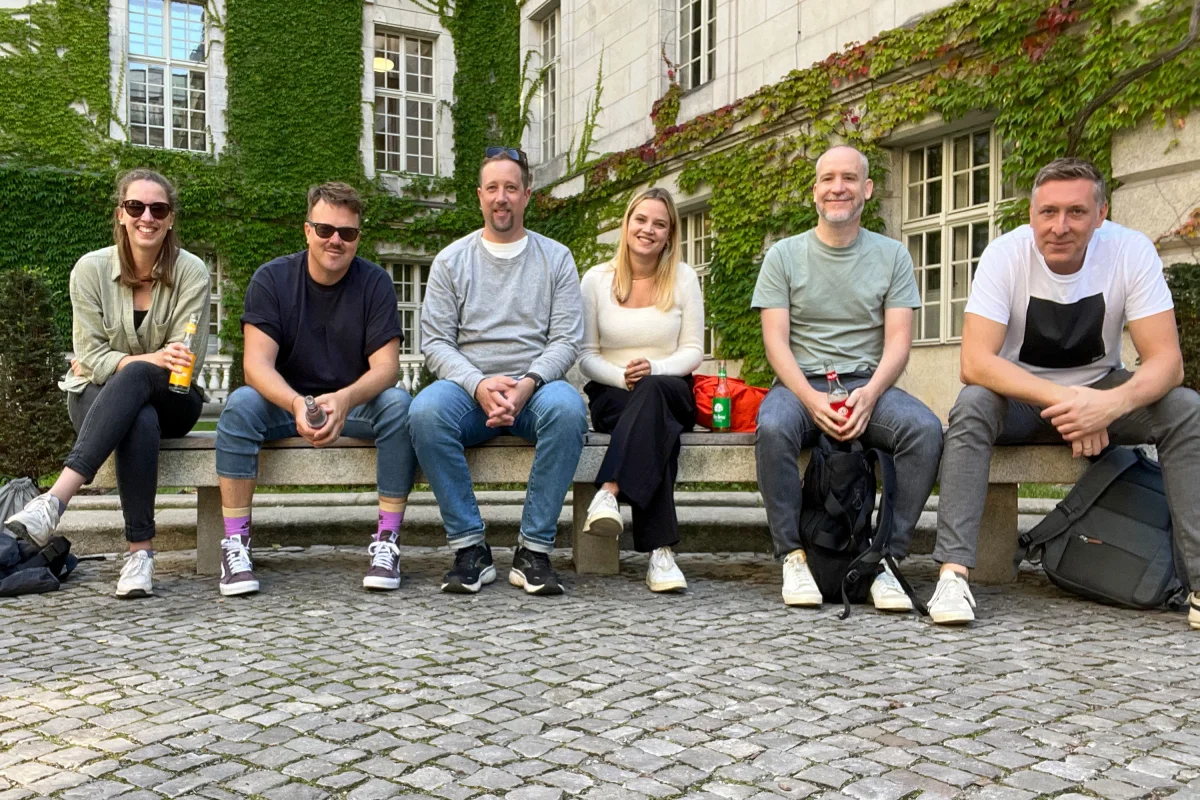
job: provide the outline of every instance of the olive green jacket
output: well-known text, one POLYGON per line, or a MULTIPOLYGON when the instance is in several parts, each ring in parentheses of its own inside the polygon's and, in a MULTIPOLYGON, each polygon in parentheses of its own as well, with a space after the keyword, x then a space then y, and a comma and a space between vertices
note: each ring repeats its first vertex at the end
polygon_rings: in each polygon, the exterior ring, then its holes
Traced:
POLYGON ((210 317, 210 279, 207 267, 199 257, 181 249, 175 268, 174 286, 169 288, 157 281, 153 286, 149 311, 139 328, 134 327, 133 291, 120 283, 120 265, 116 247, 112 246, 87 254, 78 260, 69 278, 73 317, 73 347, 82 375, 76 376, 69 370, 58 386, 66 392, 79 393, 89 384, 103 385, 115 372, 122 357, 156 352, 169 343, 183 341, 190 316, 194 313, 198 319, 197 330, 193 337, 192 349, 196 356, 193 378, 200 376, 206 351, 210 317))

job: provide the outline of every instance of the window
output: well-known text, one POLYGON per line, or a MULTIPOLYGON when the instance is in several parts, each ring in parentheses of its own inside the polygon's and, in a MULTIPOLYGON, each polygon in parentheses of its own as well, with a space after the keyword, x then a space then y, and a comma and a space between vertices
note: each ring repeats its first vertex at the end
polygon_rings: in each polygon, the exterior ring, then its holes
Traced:
POLYGON ((219 260, 211 251, 203 253, 203 258, 209 270, 211 284, 210 289, 210 312, 209 335, 207 342, 207 353, 211 356, 221 352, 221 343, 219 339, 219 327, 223 311, 222 294, 222 287, 223 277, 219 260))
POLYGON ((684 90, 693 89, 711 80, 715 74, 716 56, 716 17, 715 10, 716 0, 679 0, 679 48, 680 82, 684 90))
POLYGON ((558 43, 559 9, 555 8, 540 24, 542 67, 544 74, 542 88, 542 161, 548 160, 556 156, 557 124, 557 83, 559 60, 558 43))
POLYGON ((989 242, 998 234, 996 219, 1000 203, 1015 196, 1011 184, 1001 183, 1001 149, 993 130, 984 129, 951 135, 906 151, 904 169, 905 187, 902 234, 914 264, 921 305, 914 318, 914 341, 934 343, 960 339, 965 307, 979 258, 989 242))
POLYGON ((378 29, 375 34, 375 53, 373 61, 375 84, 375 164, 377 170, 387 172, 406 172, 424 175, 435 175, 434 120, 434 41, 378 29))
POLYGON ((206 23, 204 3, 190 0, 129 0, 128 82, 128 130, 131 143, 159 148, 199 151, 207 151, 207 75, 205 35, 206 23))
POLYGON ((386 267, 392 276, 397 298, 397 304, 404 340, 400 347, 400 355, 416 355, 420 353, 420 315, 426 269, 425 265, 414 263, 392 263, 386 267))
MULTIPOLYGON (((707 296, 708 270, 712 254, 712 237, 710 216, 708 210, 681 216, 680 223, 681 259, 695 270, 699 277, 702 295, 707 296)), ((714 356, 715 337, 712 328, 708 326, 706 321, 704 336, 704 357, 709 358, 714 356)))

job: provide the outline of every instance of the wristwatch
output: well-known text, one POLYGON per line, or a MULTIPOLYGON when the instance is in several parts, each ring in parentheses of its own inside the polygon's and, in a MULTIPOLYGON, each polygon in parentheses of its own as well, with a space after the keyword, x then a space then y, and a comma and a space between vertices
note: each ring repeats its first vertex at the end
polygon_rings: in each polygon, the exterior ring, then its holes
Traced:
POLYGON ((545 383, 544 379, 536 373, 532 372, 527 372, 517 379, 519 381, 528 378, 534 381, 534 388, 533 392, 536 393, 545 383))

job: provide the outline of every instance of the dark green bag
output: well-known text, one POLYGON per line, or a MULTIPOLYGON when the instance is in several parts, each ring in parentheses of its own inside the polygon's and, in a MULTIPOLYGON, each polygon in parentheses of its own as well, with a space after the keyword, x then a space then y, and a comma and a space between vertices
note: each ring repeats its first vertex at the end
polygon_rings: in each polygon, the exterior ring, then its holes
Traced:
POLYGON ((1039 561, 1050 580, 1063 590, 1104 603, 1139 609, 1184 606, 1188 592, 1187 579, 1181 570, 1183 559, 1173 546, 1171 521, 1159 465, 1136 450, 1114 446, 1096 458, 1065 499, 1033 529, 1020 536, 1014 567, 1024 560, 1039 561))

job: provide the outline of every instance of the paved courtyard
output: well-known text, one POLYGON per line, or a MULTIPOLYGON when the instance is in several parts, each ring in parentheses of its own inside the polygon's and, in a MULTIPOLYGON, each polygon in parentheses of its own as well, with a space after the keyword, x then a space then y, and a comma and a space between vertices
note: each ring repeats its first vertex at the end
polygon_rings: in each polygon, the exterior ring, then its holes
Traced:
MULTIPOLYGON (((86 562, 58 594, 0 601, 0 798, 264 798, 507 797, 516 800, 569 797, 860 798, 1200 797, 1200 632, 1189 632, 1183 615, 1115 610, 1065 597, 1030 570, 1013 587, 977 590, 981 619, 969 630, 944 630, 914 616, 885 616, 863 607, 844 622, 833 605, 815 613, 781 606, 778 568, 764 556, 682 556, 693 591, 684 596, 652 596, 643 585, 645 558, 626 553, 622 576, 576 576, 563 556, 555 559, 569 586, 565 598, 529 598, 506 584, 511 551, 496 550, 500 579, 476 597, 442 595, 435 590, 450 557, 432 549, 403 550, 404 586, 396 593, 372 596, 361 591, 362 550, 316 548, 258 554, 261 596, 221 600, 212 579, 195 577, 187 555, 160 555, 155 599, 121 602, 111 597, 120 561, 86 562)), ((909 571, 926 597, 935 575, 933 562, 914 558, 909 571)))

